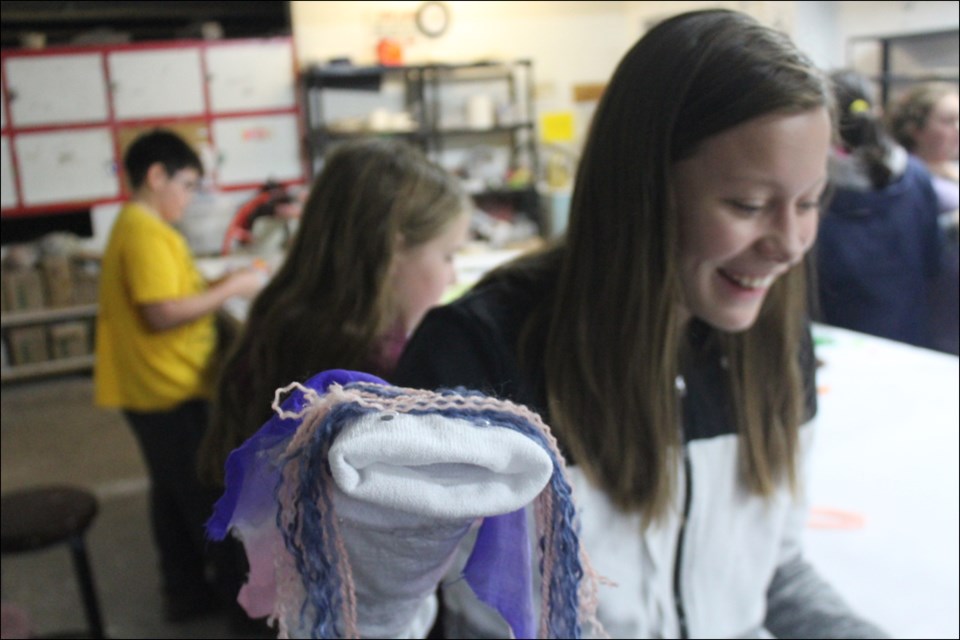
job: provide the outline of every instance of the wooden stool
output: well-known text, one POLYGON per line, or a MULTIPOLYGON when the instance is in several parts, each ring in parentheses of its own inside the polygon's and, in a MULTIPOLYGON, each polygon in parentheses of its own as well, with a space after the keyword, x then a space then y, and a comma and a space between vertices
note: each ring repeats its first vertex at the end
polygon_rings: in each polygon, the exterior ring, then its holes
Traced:
POLYGON ((68 543, 71 550, 90 634, 94 638, 104 638, 101 614, 87 554, 84 535, 98 512, 98 502, 93 494, 80 488, 64 486, 48 486, 15 491, 2 496, 2 514, 0 518, 0 551, 5 555, 40 550, 61 543, 68 543))

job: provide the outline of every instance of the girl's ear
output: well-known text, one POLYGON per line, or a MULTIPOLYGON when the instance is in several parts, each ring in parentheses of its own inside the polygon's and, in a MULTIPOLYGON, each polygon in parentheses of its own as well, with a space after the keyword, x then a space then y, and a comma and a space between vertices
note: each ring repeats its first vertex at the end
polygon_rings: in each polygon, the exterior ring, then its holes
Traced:
POLYGON ((398 232, 394 238, 393 245, 391 249, 391 256, 388 268, 389 273, 394 273, 398 267, 397 266, 398 260, 402 259, 404 247, 406 246, 404 234, 398 232))
POLYGON ((144 184, 153 190, 159 189, 169 178, 165 166, 160 162, 154 162, 148 169, 145 177, 144 184))

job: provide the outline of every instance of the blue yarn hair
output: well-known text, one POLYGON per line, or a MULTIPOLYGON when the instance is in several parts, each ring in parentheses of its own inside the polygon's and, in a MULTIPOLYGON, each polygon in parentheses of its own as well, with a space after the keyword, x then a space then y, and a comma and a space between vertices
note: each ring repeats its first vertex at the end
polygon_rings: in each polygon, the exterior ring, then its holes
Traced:
MULTIPOLYGON (((324 484, 332 481, 328 467, 327 456, 332 442, 349 421, 375 410, 353 403, 337 405, 327 414, 311 437, 307 446, 287 456, 283 462, 284 468, 296 461, 300 462, 293 499, 294 508, 289 523, 283 523, 283 511, 277 510, 277 526, 281 530, 286 548, 292 555, 307 595, 299 613, 302 626, 308 620, 312 620, 311 638, 342 638, 343 630, 339 614, 343 609, 343 576, 339 575, 337 552, 328 543, 336 538, 337 533, 334 528, 334 508, 324 484)), ((279 499, 280 483, 276 490, 279 499)))

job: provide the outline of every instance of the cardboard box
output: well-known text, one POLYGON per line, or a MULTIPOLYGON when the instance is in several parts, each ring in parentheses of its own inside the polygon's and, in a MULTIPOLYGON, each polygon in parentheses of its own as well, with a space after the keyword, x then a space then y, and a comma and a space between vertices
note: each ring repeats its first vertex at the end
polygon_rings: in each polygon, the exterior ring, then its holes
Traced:
POLYGON ((91 352, 90 343, 90 328, 87 321, 71 321, 53 324, 49 326, 49 340, 50 354, 53 359, 71 358, 87 355, 91 352))
POLYGON ((99 266, 76 261, 73 266, 72 270, 73 276, 73 302, 77 305, 94 304, 98 302, 99 266))
POLYGON ((46 256, 41 260, 40 267, 46 289, 46 299, 49 307, 66 307, 72 305, 74 301, 73 290, 73 275, 70 260, 67 256, 46 256))
POLYGON ((7 330, 7 335, 11 361, 14 366, 24 365, 49 360, 49 353, 47 341, 47 330, 45 326, 15 327, 7 330))
POLYGON ((9 268, 4 270, 2 278, 3 294, 6 301, 6 308, 10 311, 23 311, 45 308, 45 296, 43 280, 39 271, 34 268, 9 268))

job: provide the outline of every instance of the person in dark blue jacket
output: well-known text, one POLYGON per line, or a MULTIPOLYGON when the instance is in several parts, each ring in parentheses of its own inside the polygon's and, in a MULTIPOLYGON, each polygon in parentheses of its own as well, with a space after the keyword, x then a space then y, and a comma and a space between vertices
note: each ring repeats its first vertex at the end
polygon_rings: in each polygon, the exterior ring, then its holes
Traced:
POLYGON ((927 288, 938 272, 940 246, 937 200, 928 170, 900 146, 883 129, 868 80, 853 71, 839 71, 832 74, 838 110, 840 141, 831 160, 830 177, 834 192, 821 224, 816 248, 821 319, 828 324, 925 347, 931 346, 930 315, 927 288))

